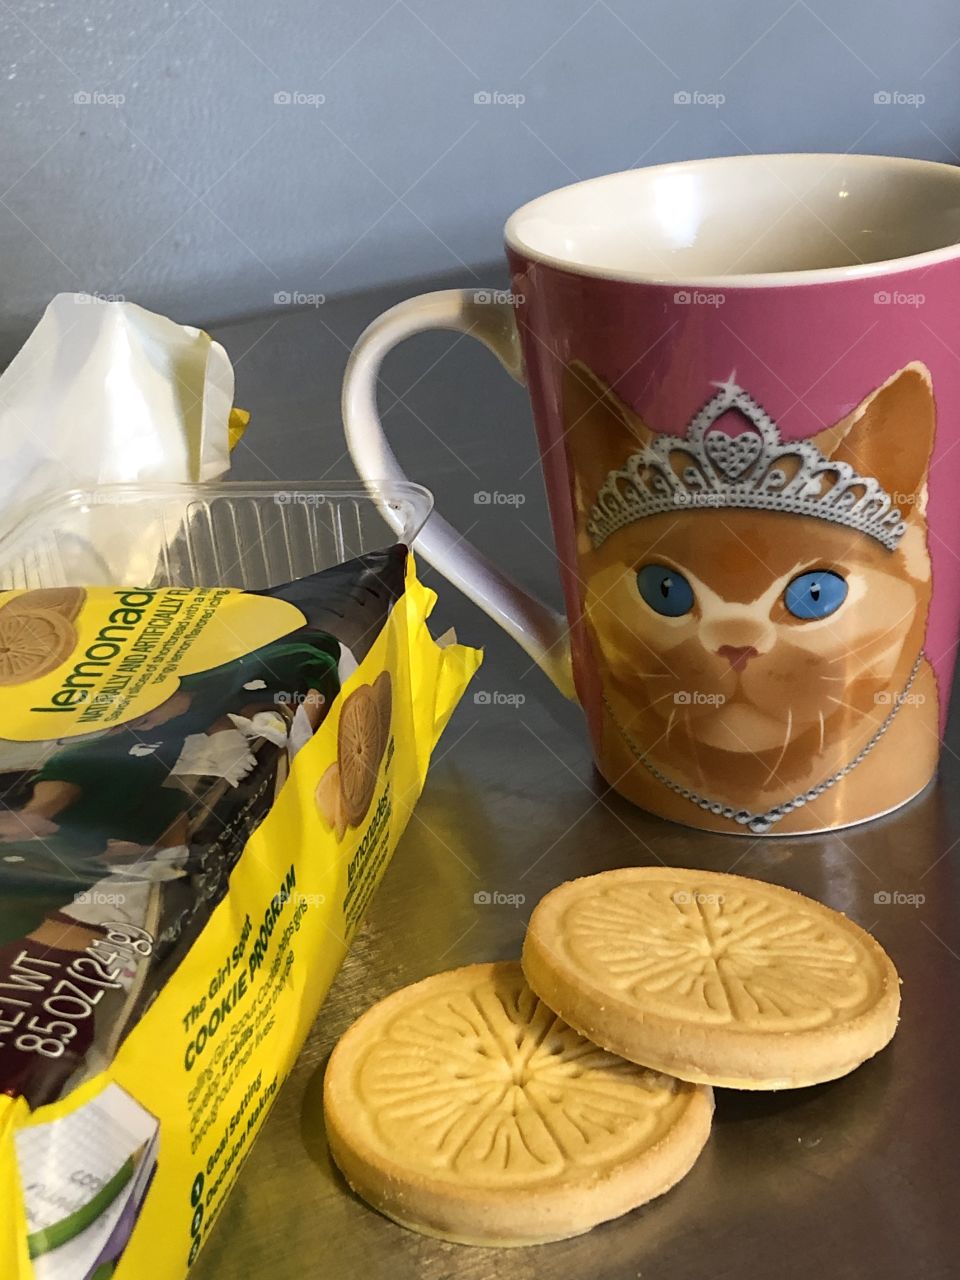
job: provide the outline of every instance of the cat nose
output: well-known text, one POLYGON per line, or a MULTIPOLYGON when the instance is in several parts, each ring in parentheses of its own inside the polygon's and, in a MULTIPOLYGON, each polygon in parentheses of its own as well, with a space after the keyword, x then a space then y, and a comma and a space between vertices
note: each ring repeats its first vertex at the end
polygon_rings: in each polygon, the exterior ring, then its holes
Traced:
POLYGON ((732 669, 738 671, 743 670, 750 659, 759 655, 757 649, 751 645, 738 646, 726 644, 720 646, 717 652, 720 657, 726 657, 732 669))

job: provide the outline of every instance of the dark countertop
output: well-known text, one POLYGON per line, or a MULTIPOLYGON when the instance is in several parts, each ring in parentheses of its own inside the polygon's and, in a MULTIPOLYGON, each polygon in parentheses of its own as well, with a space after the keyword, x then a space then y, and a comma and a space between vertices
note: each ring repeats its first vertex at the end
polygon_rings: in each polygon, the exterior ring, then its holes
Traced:
MULTIPOLYGON (((445 1278, 640 1280, 863 1280, 937 1279, 958 1274, 954 1200, 960 1172, 960 1016, 960 892, 960 726, 955 715, 938 782, 904 810, 872 824, 820 837, 761 839, 699 834, 648 816, 607 792, 593 770, 579 710, 564 700, 495 625, 426 567, 423 575, 441 593, 435 623, 486 649, 486 661, 438 747, 424 795, 323 1010, 192 1276, 199 1280, 285 1280, 312 1274, 441 1280, 445 1278), (441 1243, 399 1228, 356 1200, 330 1165, 323 1130, 321 1100, 323 1065, 338 1035, 371 1003, 400 986, 456 964, 518 956, 529 911, 546 890, 577 874, 654 861, 741 873, 786 884, 843 911, 877 935, 904 979, 902 1024, 891 1047, 843 1081, 767 1096, 718 1091, 714 1135, 691 1175, 663 1199, 570 1243, 496 1252, 441 1243), (521 907, 475 904, 481 889, 525 896, 521 907), (519 695, 523 703, 476 704, 472 695, 481 690, 519 695), (918 903, 877 901, 883 893, 919 896, 918 903)), ((545 504, 525 395, 477 344, 430 333, 392 354, 385 368, 388 431, 410 475, 435 490, 440 508, 525 583, 556 604, 560 593, 551 561, 545 504), (523 492, 519 508, 474 505, 474 491, 523 492)), ((238 401, 255 414, 234 472, 242 478, 345 478, 353 475, 338 423, 339 382, 349 346, 369 319, 412 289, 364 295, 301 313, 288 311, 216 332, 238 365, 238 401)), ((495 268, 482 283, 503 284, 495 268)))

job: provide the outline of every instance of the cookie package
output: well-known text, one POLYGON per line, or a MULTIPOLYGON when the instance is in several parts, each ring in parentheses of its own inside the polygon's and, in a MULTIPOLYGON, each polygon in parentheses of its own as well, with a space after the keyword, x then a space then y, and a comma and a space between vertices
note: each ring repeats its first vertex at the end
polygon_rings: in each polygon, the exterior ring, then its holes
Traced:
POLYGON ((481 658, 476 650, 433 640, 426 623, 436 597, 419 582, 407 548, 398 545, 271 589, 70 587, 0 592, 0 1195, 0 1261, 5 1280, 181 1280, 196 1257, 291 1067, 421 792, 431 751, 481 658))

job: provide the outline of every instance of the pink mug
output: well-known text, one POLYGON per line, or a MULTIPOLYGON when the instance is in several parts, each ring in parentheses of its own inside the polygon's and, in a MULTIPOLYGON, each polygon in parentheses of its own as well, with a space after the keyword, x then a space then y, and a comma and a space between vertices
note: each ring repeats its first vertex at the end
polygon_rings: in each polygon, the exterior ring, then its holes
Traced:
POLYGON ((775 155, 704 160, 630 171, 579 183, 536 199, 512 215, 505 228, 513 294, 448 290, 409 300, 382 315, 360 338, 346 371, 342 411, 357 470, 375 492, 378 480, 405 478, 384 436, 376 408, 376 374, 387 350, 416 331, 445 327, 479 337, 530 390, 566 603, 566 619, 531 598, 434 514, 417 543, 424 556, 498 621, 586 712, 598 767, 610 786, 662 817, 723 833, 798 834, 851 825, 893 810, 920 792, 934 776, 953 669, 960 605, 956 502, 960 485, 960 168, 917 160, 852 155, 775 155))

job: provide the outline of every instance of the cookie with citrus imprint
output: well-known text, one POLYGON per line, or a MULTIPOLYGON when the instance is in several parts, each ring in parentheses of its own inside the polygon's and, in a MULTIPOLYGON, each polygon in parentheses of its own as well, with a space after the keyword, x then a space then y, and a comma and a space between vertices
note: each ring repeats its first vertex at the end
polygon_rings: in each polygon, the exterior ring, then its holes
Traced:
POLYGON ((382 723, 381 700, 370 684, 360 684, 347 696, 341 709, 338 730, 337 762, 339 767, 340 802, 347 825, 358 826, 365 818, 375 791, 378 771, 385 746, 385 731, 382 723))
POLYGON ((75 620, 87 598, 85 589, 78 587, 32 589, 22 592, 1 607, 14 612, 32 612, 39 610, 59 613, 69 621, 75 620))
POLYGON ((372 687, 378 706, 380 716, 381 742, 378 757, 378 764, 386 750, 389 740, 392 718, 392 679, 389 671, 383 670, 373 683, 372 687))
POLYGON ((346 823, 343 817, 340 798, 339 764, 332 762, 321 777, 315 789, 314 797, 317 810, 322 821, 327 828, 333 828, 336 832, 338 841, 342 839, 346 831, 346 823))
POLYGON ((18 611, 0 608, 0 686, 11 686, 27 683, 51 672, 67 659, 76 644, 77 634, 72 622, 58 612, 47 610, 18 611))
POLYGON ((331 1154, 353 1190, 400 1225, 440 1238, 477 1245, 518 1246, 576 1236, 667 1191, 689 1171, 709 1136, 713 1106, 711 1090, 681 1082, 627 1062, 585 1040, 536 998, 524 980, 519 962, 474 965, 437 975, 394 993, 367 1011, 343 1036, 331 1056, 324 1083, 324 1112, 331 1154))
POLYGON ((585 1036, 626 1058, 689 1081, 742 1089, 782 1089, 815 1084, 845 1075, 883 1048, 896 1031, 900 1002, 899 980, 894 965, 876 940, 844 915, 786 888, 734 875, 663 867, 635 867, 566 882, 545 896, 531 915, 521 960, 527 980, 543 1001, 585 1036))

